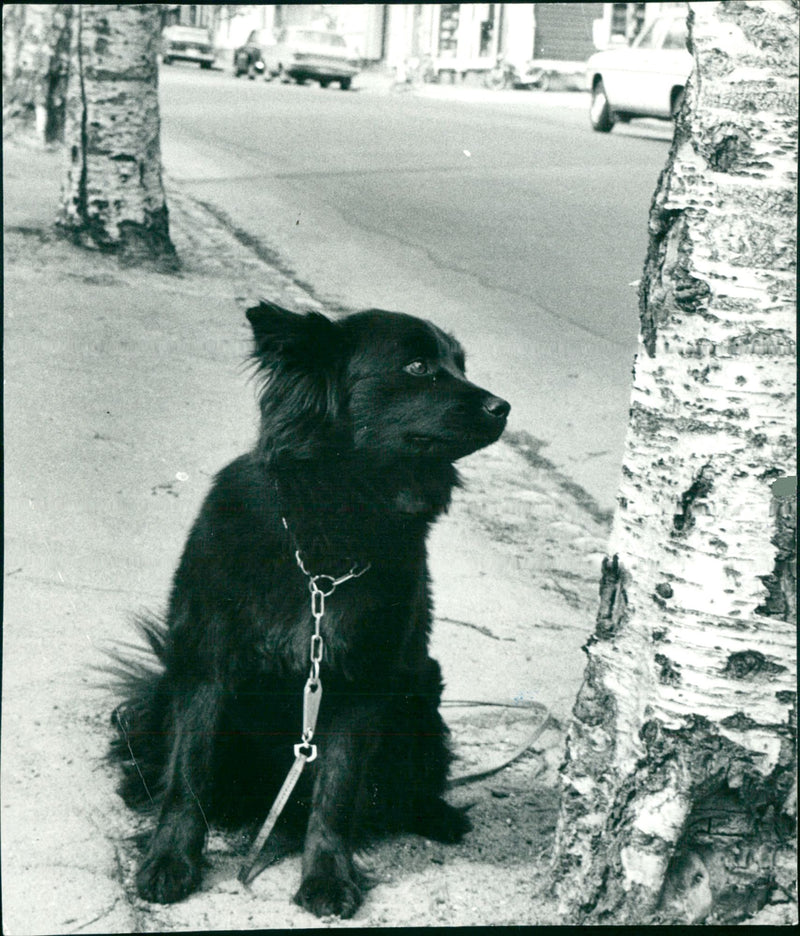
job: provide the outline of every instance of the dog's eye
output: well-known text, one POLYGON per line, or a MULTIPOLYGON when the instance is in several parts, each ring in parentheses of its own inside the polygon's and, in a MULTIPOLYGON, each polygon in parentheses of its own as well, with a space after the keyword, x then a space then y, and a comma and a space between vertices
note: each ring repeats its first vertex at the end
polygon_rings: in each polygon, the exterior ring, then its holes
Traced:
POLYGON ((405 366, 404 370, 415 376, 424 376, 430 374, 430 369, 425 361, 417 359, 405 366))

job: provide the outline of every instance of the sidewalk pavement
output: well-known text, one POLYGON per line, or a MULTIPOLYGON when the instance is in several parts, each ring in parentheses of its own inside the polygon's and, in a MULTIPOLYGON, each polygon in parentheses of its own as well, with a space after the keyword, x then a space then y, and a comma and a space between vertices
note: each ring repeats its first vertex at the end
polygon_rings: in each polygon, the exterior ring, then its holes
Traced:
MULTIPOLYGON (((130 838, 142 823, 126 811, 114 790, 114 773, 103 763, 113 699, 90 667, 103 663, 105 647, 128 636, 128 618, 136 609, 162 607, 184 539, 214 473, 253 443, 256 421, 254 391, 241 365, 250 341, 243 309, 261 295, 298 310, 319 307, 298 285, 254 256, 213 217, 167 183, 172 235, 184 265, 177 276, 118 266, 115 259, 79 249, 53 236, 62 154, 14 143, 4 151, 5 292, 5 555, 2 759, 2 897, 5 934, 39 934, 326 926, 291 903, 299 878, 299 858, 290 858, 263 873, 248 892, 234 878, 244 843, 214 833, 208 846, 210 866, 201 891, 177 906, 159 907, 138 900, 132 884, 137 852, 130 838)), ((465 486, 429 541, 436 613, 433 648, 446 677, 445 709, 460 757, 455 773, 485 767, 513 750, 551 713, 563 727, 583 675, 581 645, 592 631, 600 561, 606 546, 607 520, 587 510, 571 485, 540 457, 535 439, 510 437, 462 462, 465 486)), ((492 778, 452 791, 453 802, 473 802, 474 831, 461 846, 441 847, 409 835, 370 850, 367 857, 379 882, 353 921, 328 923, 355 926, 521 924, 543 921, 548 911, 531 897, 547 866, 556 806, 554 776, 561 756, 562 730, 549 730, 526 756, 492 778)))

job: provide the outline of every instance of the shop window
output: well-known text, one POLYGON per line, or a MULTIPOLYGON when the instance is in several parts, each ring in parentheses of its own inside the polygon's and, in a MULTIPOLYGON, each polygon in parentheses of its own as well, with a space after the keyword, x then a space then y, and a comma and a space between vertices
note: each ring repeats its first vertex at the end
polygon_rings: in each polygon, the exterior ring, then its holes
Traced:
POLYGON ((457 50, 457 35, 460 11, 460 4, 441 4, 441 10, 439 32, 439 55, 443 57, 455 57, 457 50))
POLYGON ((645 2, 637 2, 629 5, 630 7, 628 30, 628 39, 631 41, 638 36, 644 26, 645 18, 645 2))
POLYGON ((610 32, 612 36, 618 36, 625 37, 627 33, 627 3, 616 2, 612 4, 611 25, 610 32))
POLYGON ((611 37, 631 42, 641 31, 645 18, 645 2, 639 2, 627 3, 617 2, 612 4, 610 32, 611 37))
POLYGON ((495 4, 487 4, 487 18, 480 22, 480 45, 479 56, 484 57, 491 55, 492 51, 492 41, 494 32, 495 8, 495 4))

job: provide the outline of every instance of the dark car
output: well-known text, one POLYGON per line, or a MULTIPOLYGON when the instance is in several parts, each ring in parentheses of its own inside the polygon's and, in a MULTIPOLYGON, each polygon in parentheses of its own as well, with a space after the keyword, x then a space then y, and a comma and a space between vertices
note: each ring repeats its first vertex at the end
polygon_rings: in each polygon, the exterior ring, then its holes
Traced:
POLYGON ((252 80, 258 75, 264 75, 265 69, 263 51, 264 47, 275 45, 275 39, 271 29, 256 29, 251 32, 243 46, 235 50, 233 60, 234 74, 236 78, 246 74, 252 80))
POLYGON ((198 63, 201 68, 207 69, 211 68, 215 60, 215 52, 207 30, 203 28, 177 25, 165 27, 161 36, 162 63, 167 65, 176 60, 184 60, 198 63))

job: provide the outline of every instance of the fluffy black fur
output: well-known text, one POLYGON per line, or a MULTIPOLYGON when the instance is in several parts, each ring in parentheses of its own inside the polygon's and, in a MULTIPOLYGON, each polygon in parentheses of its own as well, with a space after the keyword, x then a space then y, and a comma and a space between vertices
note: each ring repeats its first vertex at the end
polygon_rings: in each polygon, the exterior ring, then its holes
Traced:
POLYGON ((174 578, 165 621, 146 620, 141 624, 160 666, 129 662, 111 753, 122 765, 121 795, 131 807, 158 808, 157 825, 136 878, 140 896, 155 902, 179 901, 198 886, 207 822, 231 825, 263 820, 291 764, 301 728, 301 703, 313 630, 308 580, 294 560, 297 548, 309 572, 340 577, 355 563, 372 564, 366 573, 339 586, 327 601, 323 620, 322 703, 315 738, 319 757, 308 765, 275 831, 303 848, 302 879, 295 901, 317 915, 351 916, 361 903, 363 885, 353 863, 353 850, 370 834, 405 829, 442 841, 456 841, 471 827, 465 814, 442 799, 450 760, 446 728, 438 711, 442 687, 439 665, 427 653, 431 616, 425 541, 429 525, 447 506, 457 478, 453 461, 498 439, 505 425, 509 404, 465 380, 463 352, 456 341, 428 322, 402 314, 369 309, 334 322, 319 314, 297 315, 264 301, 247 312, 255 337, 254 359, 261 374, 261 432, 255 449, 224 468, 217 476, 189 536, 174 578))

